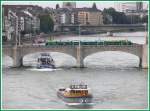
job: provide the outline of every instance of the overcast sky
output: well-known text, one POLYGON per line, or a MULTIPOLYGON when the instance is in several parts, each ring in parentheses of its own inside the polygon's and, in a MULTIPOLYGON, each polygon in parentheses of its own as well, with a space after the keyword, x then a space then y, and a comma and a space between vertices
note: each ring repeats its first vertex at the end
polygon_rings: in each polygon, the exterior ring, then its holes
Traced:
MULTIPOLYGON (((59 4, 61 8, 62 4, 62 1, 3 1, 2 4, 17 5, 38 5, 44 7, 48 7, 55 8, 56 4, 59 4)), ((120 2, 119 2, 115 1, 117 2, 111 1, 106 2, 104 1, 95 1, 95 2, 97 6, 97 8, 101 9, 102 11, 105 7, 106 8, 112 7, 117 8, 116 5, 118 3, 122 3, 120 2)), ((81 7, 92 7, 93 1, 89 2, 91 1, 77 1, 76 3, 76 7, 80 8, 81 7)), ((145 9, 147 6, 148 1, 147 4, 145 1, 144 6, 145 9)))

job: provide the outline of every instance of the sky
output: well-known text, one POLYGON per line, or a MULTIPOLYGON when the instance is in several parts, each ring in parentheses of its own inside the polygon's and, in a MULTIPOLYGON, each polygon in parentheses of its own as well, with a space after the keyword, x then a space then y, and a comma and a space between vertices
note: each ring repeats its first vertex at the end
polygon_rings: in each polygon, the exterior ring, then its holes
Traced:
MULTIPOLYGON (((55 8, 56 4, 59 4, 61 8, 62 4, 62 1, 3 1, 2 4, 17 5, 22 5, 20 4, 25 5, 38 5, 45 8, 46 7, 55 8)), ((96 5, 98 9, 103 10, 105 8, 113 7, 113 8, 117 9, 116 4, 118 3, 122 3, 117 1, 116 2, 112 1, 106 1, 108 2, 102 1, 95 1, 96 5)), ((76 6, 77 8, 84 7, 92 7, 92 4, 95 2, 91 1, 78 1, 76 2, 76 6)), ((144 6, 145 9, 147 4, 147 3, 145 1, 144 6)))

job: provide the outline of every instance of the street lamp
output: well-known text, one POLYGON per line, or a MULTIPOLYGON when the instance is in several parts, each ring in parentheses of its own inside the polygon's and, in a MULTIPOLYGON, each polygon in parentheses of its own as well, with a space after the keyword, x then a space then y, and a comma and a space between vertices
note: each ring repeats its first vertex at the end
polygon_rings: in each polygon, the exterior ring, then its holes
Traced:
POLYGON ((148 41, 147 38, 148 40, 147 35, 147 24, 145 22, 144 24, 145 28, 144 26, 145 30, 145 35, 146 39, 145 37, 146 43, 147 45, 148 41))
POLYGON ((20 39, 21 33, 20 28, 18 32, 20 33, 18 33, 19 37, 18 39, 20 40, 18 40, 19 44, 18 44, 20 47, 21 43, 20 44, 21 40, 20 41, 21 38, 20 39))
POLYGON ((78 27, 79 31, 79 48, 81 46, 80 41, 80 23, 79 25, 79 29, 78 27))

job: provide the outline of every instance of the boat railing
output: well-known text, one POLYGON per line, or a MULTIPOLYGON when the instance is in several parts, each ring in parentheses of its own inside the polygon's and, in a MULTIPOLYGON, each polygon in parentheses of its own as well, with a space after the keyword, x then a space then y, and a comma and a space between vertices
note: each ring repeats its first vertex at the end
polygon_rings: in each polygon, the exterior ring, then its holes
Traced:
POLYGON ((70 89, 87 89, 87 85, 83 85, 82 84, 78 85, 70 85, 70 89))
POLYGON ((61 89, 58 90, 60 91, 65 91, 65 88, 61 88, 61 89))

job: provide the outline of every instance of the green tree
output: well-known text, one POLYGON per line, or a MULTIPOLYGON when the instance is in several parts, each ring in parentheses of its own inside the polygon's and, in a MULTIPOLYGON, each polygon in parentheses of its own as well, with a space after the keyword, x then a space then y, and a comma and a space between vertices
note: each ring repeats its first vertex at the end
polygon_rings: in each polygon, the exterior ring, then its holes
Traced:
POLYGON ((40 15, 40 31, 46 33, 52 32, 53 31, 54 23, 51 17, 49 16, 51 15, 45 14, 44 15, 40 15))
MULTIPOLYGON (((107 15, 106 16, 110 15, 112 18, 112 23, 117 24, 124 24, 128 22, 127 19, 126 15, 122 12, 118 12, 113 8, 112 7, 107 9, 105 8, 103 11, 103 15, 107 15)), ((108 23, 108 19, 105 20, 104 18, 104 24, 105 22, 108 23)), ((108 17, 103 17, 106 18, 108 17)))
POLYGON ((128 15, 127 18, 129 24, 135 24, 142 23, 141 17, 138 15, 128 15))
POLYGON ((147 15, 143 17, 141 21, 143 22, 141 23, 147 23, 148 25, 148 15, 147 15))

